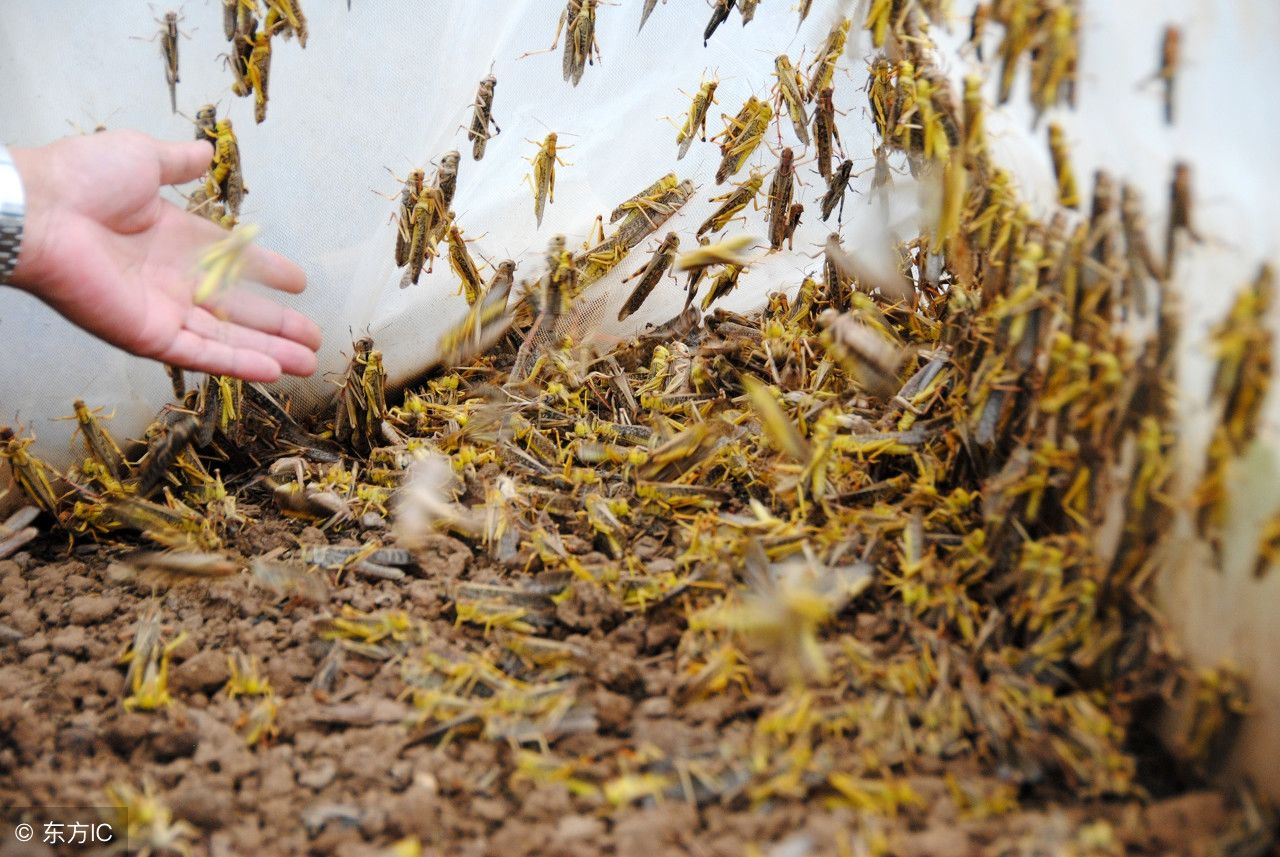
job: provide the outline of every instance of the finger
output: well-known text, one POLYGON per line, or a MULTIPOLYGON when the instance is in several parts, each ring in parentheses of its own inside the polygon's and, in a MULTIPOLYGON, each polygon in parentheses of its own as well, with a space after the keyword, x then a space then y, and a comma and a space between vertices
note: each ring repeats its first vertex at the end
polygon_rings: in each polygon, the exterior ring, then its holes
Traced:
POLYGON ((320 328, 306 316, 243 288, 235 288, 204 304, 215 316, 233 323, 296 342, 315 351, 319 349, 322 340, 320 328))
POLYGON ((306 275, 298 265, 281 255, 257 245, 248 248, 245 257, 244 277, 279 291, 296 294, 302 292, 306 285, 306 275))
POLYGON ((161 184, 169 185, 180 184, 197 179, 208 169, 213 156, 213 147, 208 141, 194 141, 176 142, 153 140, 154 150, 159 163, 161 184))
POLYGON ((293 375, 307 376, 315 372, 317 364, 315 353, 309 348, 294 341, 219 319, 202 308, 193 308, 186 318, 185 329, 209 340, 216 341, 236 349, 256 352, 267 356, 285 372, 293 375))
POLYGON ((178 333, 168 347, 156 355, 156 359, 190 370, 219 375, 226 375, 249 381, 268 382, 277 380, 281 374, 281 366, 269 356, 258 351, 233 347, 227 343, 203 337, 189 330, 183 330, 178 333))

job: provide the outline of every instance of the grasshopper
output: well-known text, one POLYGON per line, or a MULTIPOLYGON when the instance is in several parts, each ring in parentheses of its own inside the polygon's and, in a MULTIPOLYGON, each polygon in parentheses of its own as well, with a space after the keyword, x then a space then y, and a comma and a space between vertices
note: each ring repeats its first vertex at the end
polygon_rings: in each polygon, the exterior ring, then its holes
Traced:
POLYGON ((507 302, 514 279, 515 262, 506 259, 498 264, 497 272, 464 318, 462 322, 442 335, 438 348, 441 364, 449 367, 463 365, 488 349, 510 328, 514 316, 507 310, 507 302))
POLYGON ((200 421, 192 414, 173 411, 174 419, 168 420, 164 432, 151 441, 147 452, 138 467, 139 476, 138 496, 145 497, 154 491, 168 475, 170 468, 181 455, 190 447, 200 427, 200 421))
MULTIPOLYGON (((660 204, 663 198, 672 190, 678 186, 678 181, 675 173, 668 173, 657 180, 649 186, 617 206, 611 214, 609 223, 613 224, 630 216, 636 216, 648 219, 648 210, 654 210, 661 214, 660 204)), ((600 235, 604 236, 601 229, 600 235)))
POLYGON ((762 101, 751 95, 735 117, 723 116, 727 121, 726 127, 716 138, 723 138, 721 143, 722 161, 716 173, 716 183, 720 184, 742 168, 763 139, 773 115, 772 110, 768 103, 762 101))
POLYGON ((678 153, 677 160, 682 159, 687 153, 700 128, 703 143, 707 140, 706 127, 708 111, 711 104, 717 103, 714 97, 719 81, 714 79, 702 83, 700 89, 694 96, 683 124, 677 134, 678 153))
POLYGON ((249 95, 253 88, 249 76, 250 60, 258 31, 258 21, 256 15, 258 8, 257 0, 237 0, 234 10, 230 15, 235 19, 228 37, 231 53, 223 55, 224 62, 231 67, 234 77, 232 88, 234 94, 241 97, 249 95))
POLYGON ((90 459, 102 467, 108 477, 118 482, 128 476, 128 468, 123 453, 112 436, 99 422, 97 415, 81 400, 76 400, 73 405, 78 428, 90 459))
POLYGON ((702 238, 706 232, 720 232, 750 203, 754 203, 762 187, 764 176, 760 170, 753 170, 746 180, 736 184, 735 190, 711 198, 709 202, 721 202, 720 207, 702 223, 696 234, 698 238, 702 238))
POLYGON ((451 213, 445 208, 440 188, 433 186, 424 186, 419 194, 410 216, 410 233, 407 257, 407 269, 400 283, 402 289, 411 284, 417 284, 424 265, 429 256, 433 263, 439 238, 451 220, 451 213))
POLYGON ((412 169, 407 178, 403 180, 403 186, 399 200, 397 240, 395 250, 396 267, 403 267, 408 263, 410 246, 412 238, 412 223, 415 208, 423 189, 424 171, 419 168, 412 169))
MULTIPOLYGON (((684 307, 684 312, 692 309, 694 313, 698 312, 697 308, 692 306, 692 302, 696 296, 699 289, 700 283, 707 270, 705 266, 691 268, 686 282, 686 295, 684 307)), ((699 235, 698 239, 700 247, 707 247, 711 243, 708 238, 699 235)))
POLYGON ((162 52, 165 62, 165 72, 171 100, 171 111, 176 113, 176 86, 179 81, 179 55, 178 46, 179 30, 178 25, 179 19, 177 14, 173 12, 167 12, 164 18, 162 31, 160 35, 162 52))
POLYGON ((1075 98, 1075 78, 1078 59, 1078 15, 1072 3, 1060 3, 1047 12, 1047 33, 1038 37, 1039 43, 1032 51, 1031 86, 1031 97, 1036 110, 1037 119, 1042 112, 1064 98, 1073 106, 1075 98))
POLYGON ((1160 65, 1155 77, 1164 83, 1163 108, 1166 124, 1172 125, 1175 120, 1176 98, 1176 82, 1181 59, 1181 31, 1177 26, 1169 25, 1164 30, 1161 41, 1160 56, 1160 65))
MULTIPOLYGON (((644 0, 643 6, 641 12, 641 17, 637 32, 642 31, 647 21, 655 9, 657 5, 658 0, 644 0)), ((667 0, 663 0, 664 4, 667 0)))
POLYGON ((827 85, 819 93, 813 119, 813 136, 816 147, 819 174, 830 183, 832 176, 833 142, 843 150, 835 122, 835 111, 833 103, 833 88, 827 85))
POLYGON ((794 154, 792 149, 784 148, 780 156, 779 164, 771 181, 768 193, 768 206, 766 210, 766 219, 769 224, 769 235, 771 250, 779 250, 786 239, 791 205, 794 196, 795 184, 794 154))
POLYGON ((272 35, 279 31, 287 39, 296 34, 298 38, 300 46, 305 49, 308 36, 307 20, 300 7, 300 0, 266 0, 268 12, 263 26, 266 32, 272 35))
POLYGON ((704 31, 704 47, 706 47, 709 41, 721 24, 726 21, 734 6, 735 0, 714 0, 712 16, 704 31))
POLYGON ((735 235, 714 244, 705 244, 696 249, 680 254, 676 261, 676 270, 681 271, 692 271, 718 265, 735 265, 743 268, 750 262, 750 258, 744 255, 742 251, 754 244, 755 239, 746 235, 735 235))
POLYGON ((29 447, 35 442, 35 437, 18 438, 10 427, 0 427, 0 457, 8 461, 16 483, 31 501, 44 511, 54 517, 58 517, 60 501, 52 486, 58 474, 44 461, 29 452, 29 447))
POLYGON ((385 393, 386 373, 382 363, 381 353, 373 349, 373 340, 367 337, 355 341, 352 357, 336 398, 333 426, 334 439, 362 453, 367 453, 381 436, 383 424, 387 411, 385 393))
POLYGON ((596 17, 599 0, 568 0, 565 9, 560 15, 552 45, 546 50, 526 52, 521 58, 537 54, 555 52, 562 34, 566 37, 562 66, 563 80, 577 86, 587 65, 592 65, 601 59, 598 43, 595 34, 596 17))
POLYGON ((473 117, 468 133, 473 145, 473 159, 478 161, 483 158, 488 140, 500 133, 500 128, 492 116, 493 103, 497 81, 492 72, 480 82, 473 106, 473 117), (489 133, 489 125, 493 126, 493 134, 489 133))
POLYGON ((991 4, 987 2, 980 2, 975 7, 970 18, 970 31, 967 42, 968 47, 973 51, 976 58, 979 62, 984 62, 984 38, 987 24, 990 20, 991 10, 991 4))
POLYGON ((809 81, 806 96, 807 100, 812 102, 825 89, 832 86, 837 63, 844 52, 852 20, 843 17, 831 28, 821 49, 808 69, 809 81))
POLYGON ((180 31, 179 24, 182 19, 177 12, 165 12, 163 19, 157 19, 161 29, 150 39, 139 39, 145 41, 154 41, 159 38, 162 57, 165 65, 165 76, 170 96, 171 111, 176 114, 176 85, 180 82, 179 69, 179 37, 188 35, 180 31))
MULTIPOLYGON (((528 179, 534 194, 534 209, 538 227, 540 226, 543 218, 545 207, 548 202, 554 204, 555 172, 556 165, 571 166, 559 157, 557 146, 558 135, 551 131, 540 146, 538 152, 530 161, 534 172, 528 179)), ((561 150, 572 147, 560 147, 561 150)), ((535 141, 528 141, 537 145, 535 141)))
POLYGON ((435 178, 435 185, 440 191, 443 206, 446 210, 451 207, 456 191, 461 155, 457 150, 450 150, 443 154, 435 178))
POLYGON ((516 356, 511 373, 512 379, 523 379, 527 376, 528 365, 535 349, 539 347, 539 338, 553 332, 560 318, 568 313, 574 299, 581 288, 581 273, 563 235, 556 235, 550 240, 546 258, 547 270, 539 281, 538 312, 516 356))
POLYGON ((264 28, 255 35, 250 42, 252 46, 246 65, 247 82, 255 98, 255 120, 259 125, 265 120, 269 96, 268 92, 271 60, 271 38, 269 30, 264 28))
POLYGON ((243 180, 238 142, 230 119, 217 120, 215 127, 215 154, 206 180, 205 191, 207 197, 226 203, 228 225, 233 225, 239 214, 244 194, 248 193, 243 180))
POLYGON ((797 31, 807 18, 811 10, 813 0, 800 0, 797 10, 799 15, 799 19, 797 25, 797 31))
POLYGON ((1165 258, 1165 270, 1171 276, 1178 232, 1183 230, 1189 237, 1198 242, 1200 238, 1192 223, 1191 167, 1185 162, 1177 162, 1174 167, 1174 176, 1171 184, 1169 217, 1166 235, 1165 258))
POLYGON ((671 267, 679 247, 679 238, 676 232, 669 232, 645 266, 622 282, 639 277, 639 281, 626 301, 618 312, 618 321, 622 321, 638 310, 645 300, 652 292, 662 277, 671 267))
POLYGON ((790 117, 797 137, 803 145, 807 146, 810 142, 808 131, 808 118, 804 104, 803 81, 800 74, 795 68, 786 54, 779 54, 775 60, 775 69, 777 100, 779 107, 785 106, 790 117))
POLYGON ((737 286, 740 275, 744 269, 742 265, 728 264, 714 278, 705 297, 702 302, 701 309, 705 313, 713 302, 733 291, 737 286))
POLYGON ((195 139, 199 141, 215 141, 217 137, 216 125, 217 123, 216 106, 212 104, 204 104, 197 110, 195 120, 195 139))
POLYGON ((804 208, 803 204, 797 202, 793 202, 788 210, 783 238, 788 243, 788 249, 794 250, 794 235, 800 224, 804 208))
POLYGON ((826 310, 818 320, 824 329, 824 341, 834 357, 870 394, 881 397, 890 397, 900 388, 899 373, 907 357, 902 347, 872 326, 856 320, 852 315, 826 310))
POLYGON ((1058 186, 1058 201, 1063 207, 1078 208, 1079 202, 1079 195, 1075 177, 1070 160, 1070 154, 1062 127, 1057 123, 1050 123, 1048 131, 1049 137, 1049 147, 1058 186))
POLYGON ((450 226, 448 234, 448 255, 450 266, 461 282, 461 288, 469 306, 473 306, 480 299, 484 286, 475 263, 468 250, 460 228, 455 224, 450 226))
POLYGON ((832 174, 828 181, 828 186, 821 203, 822 220, 825 222, 836 208, 838 203, 840 209, 839 222, 842 218, 845 195, 852 175, 853 160, 845 159, 832 174))

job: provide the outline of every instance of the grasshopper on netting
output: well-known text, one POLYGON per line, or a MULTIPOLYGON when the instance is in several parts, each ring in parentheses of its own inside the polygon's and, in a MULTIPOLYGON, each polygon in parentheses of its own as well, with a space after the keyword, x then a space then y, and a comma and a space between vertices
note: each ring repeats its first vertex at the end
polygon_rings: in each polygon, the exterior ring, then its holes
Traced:
POLYGON ((704 31, 704 47, 706 47, 710 39, 719 27, 728 17, 733 8, 735 0, 714 0, 714 5, 712 15, 704 31))
POLYGON ((497 80, 491 69, 490 73, 480 82, 473 106, 473 115, 471 124, 467 131, 472 143, 473 159, 478 161, 483 158, 488 140, 500 133, 500 128, 492 116, 492 110, 497 80), (489 133, 489 125, 493 126, 493 134, 489 133))
POLYGON ((563 79, 577 86, 587 65, 592 65, 601 59, 599 47, 595 34, 596 16, 599 0, 569 0, 559 19, 552 45, 547 50, 531 51, 521 55, 520 59, 537 54, 555 52, 560 37, 563 32, 566 38, 562 67, 563 79))
POLYGON ((772 250, 780 250, 787 236, 790 210, 794 196, 795 181, 794 152, 789 148, 784 148, 781 153, 779 163, 770 184, 766 217, 769 227, 770 246, 772 250))
POLYGON ((251 46, 244 68, 245 72, 244 82, 253 93, 255 100, 255 121, 259 124, 265 121, 269 95, 268 91, 272 53, 270 31, 264 28, 251 38, 244 37, 251 46))
POLYGON ((646 265, 628 277, 623 283, 639 276, 640 280, 618 313, 618 321, 622 321, 638 310, 643 303, 656 287, 661 278, 671 267, 679 247, 679 238, 676 232, 669 232, 646 265))
POLYGON ((764 175, 760 170, 754 169, 745 181, 736 184, 735 190, 710 198, 710 202, 721 202, 721 206, 701 224, 696 234, 699 239, 706 233, 722 231, 749 204, 755 201, 763 185, 764 175))
POLYGON ((229 118, 217 121, 215 128, 215 153, 205 184, 206 198, 224 202, 227 209, 224 225, 232 226, 238 218, 244 195, 249 192, 244 186, 238 141, 229 118))
POLYGON ((710 105, 716 103, 714 95, 719 83, 717 78, 702 82, 700 89, 694 96, 684 122, 677 135, 678 152, 677 160, 682 159, 687 153, 695 137, 700 135, 703 142, 707 141, 706 126, 707 118, 710 105))
MULTIPOLYGON (((641 18, 637 32, 642 31, 648 19, 656 7, 658 0, 644 0, 644 4, 641 13, 641 18)), ((664 4, 667 0, 663 0, 664 4)))
POLYGON ((770 105, 751 95, 736 116, 721 115, 727 122, 726 128, 715 138, 721 140, 722 162, 716 173, 716 183, 721 184, 729 177, 736 174, 742 168, 763 139, 774 114, 770 105))
MULTIPOLYGON (((395 253, 396 267, 403 267, 408 263, 410 246, 412 238, 412 222, 414 211, 423 188, 425 172, 420 168, 414 168, 403 181, 396 177, 403 185, 399 199, 398 215, 393 215, 397 220, 398 226, 395 253)), ((394 200, 395 196, 383 197, 394 200)))
POLYGON ((830 182, 832 175, 832 164, 834 147, 838 146, 843 154, 843 147, 835 121, 835 110, 833 102, 833 87, 827 86, 821 90, 818 96, 813 119, 814 139, 816 148, 819 174, 830 182))
POLYGON ((268 9, 264 25, 265 30, 271 35, 280 32, 287 39, 296 33, 300 46, 305 49, 308 35, 307 20, 301 9, 299 0, 266 0, 268 9))
POLYGON ((429 256, 433 263, 437 245, 452 217, 444 204, 440 188, 433 186, 424 186, 420 191, 410 216, 410 230, 408 251, 406 261, 408 268, 402 278, 401 289, 411 284, 417 284, 423 267, 429 256))
POLYGON ((165 13, 163 19, 157 19, 161 29, 150 39, 139 39, 143 41, 155 41, 158 37, 165 66, 165 75, 171 102, 171 111, 176 114, 176 84, 180 82, 179 69, 179 36, 190 38, 189 34, 181 32, 178 25, 183 18, 176 12, 170 11, 165 13))
POLYGON ((779 108, 785 106, 794 128, 797 137, 803 145, 808 146, 810 142, 808 131, 808 117, 804 104, 804 82, 798 70, 794 67, 786 54, 780 54, 775 58, 776 98, 779 108))
POLYGON ((468 250, 461 229, 455 224, 450 226, 448 233, 448 257, 450 266, 461 282, 461 289, 466 298, 469 306, 474 306, 485 289, 477 267, 468 250))
POLYGON ((538 226, 540 226, 544 215, 545 206, 549 202, 554 204, 555 170, 556 165, 565 166, 571 165, 559 158, 558 150, 572 148, 568 146, 558 147, 558 136, 556 132, 549 132, 541 146, 532 140, 526 141, 539 146, 539 150, 530 161, 534 170, 531 176, 527 176, 534 194, 534 210, 538 226))

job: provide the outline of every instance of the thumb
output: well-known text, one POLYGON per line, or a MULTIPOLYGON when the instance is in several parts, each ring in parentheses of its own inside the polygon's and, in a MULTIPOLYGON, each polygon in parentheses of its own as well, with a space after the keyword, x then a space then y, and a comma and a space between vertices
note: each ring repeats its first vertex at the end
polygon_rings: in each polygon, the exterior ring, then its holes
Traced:
POLYGON ((165 185, 180 184, 199 178, 209 167, 213 154, 213 147, 209 142, 203 141, 176 142, 153 140, 153 144, 160 168, 160 182, 165 185))

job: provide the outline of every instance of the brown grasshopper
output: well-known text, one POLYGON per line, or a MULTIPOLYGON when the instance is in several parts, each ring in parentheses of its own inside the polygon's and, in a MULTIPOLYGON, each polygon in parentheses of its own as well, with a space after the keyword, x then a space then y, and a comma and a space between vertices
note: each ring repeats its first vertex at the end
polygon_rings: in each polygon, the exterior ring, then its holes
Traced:
POLYGON ((768 206, 766 210, 766 219, 769 224, 770 249, 780 250, 788 234, 789 214, 795 191, 795 174, 793 149, 783 148, 778 166, 771 181, 768 196, 768 206))
POLYGON ((473 106, 473 115, 468 134, 473 144, 473 159, 478 161, 483 158, 488 140, 500 133, 500 128, 492 116, 492 110, 497 80, 491 71, 480 83, 473 106), (493 134, 489 133, 489 125, 493 126, 493 134))
POLYGON ((638 310, 657 285, 664 273, 668 271, 672 265, 679 247, 679 238, 676 232, 669 232, 645 266, 627 278, 624 283, 639 276, 639 281, 618 313, 618 321, 622 321, 638 310))

